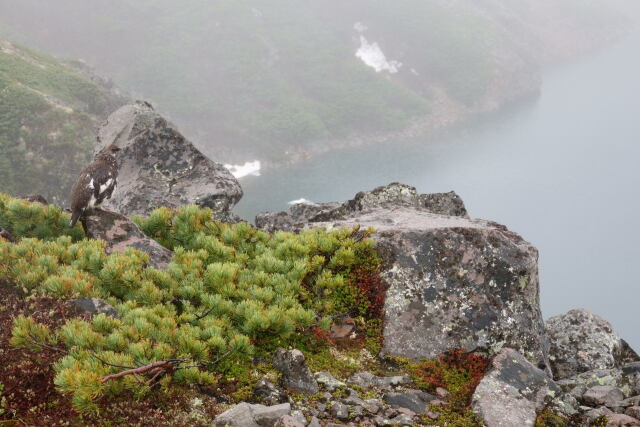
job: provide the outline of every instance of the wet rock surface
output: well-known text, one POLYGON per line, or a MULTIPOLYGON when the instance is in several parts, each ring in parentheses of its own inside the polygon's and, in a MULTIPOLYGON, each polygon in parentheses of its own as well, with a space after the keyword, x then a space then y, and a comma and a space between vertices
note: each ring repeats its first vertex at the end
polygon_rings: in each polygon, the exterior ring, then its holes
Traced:
POLYGON ((373 190, 360 192, 355 195, 354 199, 343 202, 319 203, 303 203, 294 205, 285 211, 272 213, 262 213, 257 215, 255 222, 257 227, 271 232, 279 230, 288 231, 298 231, 314 223, 337 220, 348 218, 359 212, 377 208, 400 206, 410 207, 432 213, 451 216, 467 217, 468 215, 462 199, 454 192, 427 194, 418 194, 415 188, 404 184, 393 183, 386 186, 379 187, 373 190))
POLYGON ((598 369, 608 369, 618 367, 630 362, 640 361, 640 359, 633 349, 615 332, 609 322, 594 314, 584 309, 577 309, 551 318, 544 323, 550 346, 550 365, 556 379, 567 378, 581 373, 598 369))
POLYGON ((128 248, 133 248, 149 254, 149 265, 155 268, 162 269, 166 268, 171 261, 173 254, 154 240, 146 236, 133 221, 122 215, 114 212, 98 209, 88 212, 83 219, 83 225, 88 238, 104 240, 107 244, 106 249, 106 253, 123 252, 128 248))
POLYGON ((545 407, 545 400, 548 395, 561 391, 556 384, 548 377, 546 373, 533 365, 517 351, 505 348, 493 359, 491 369, 478 385, 472 399, 473 411, 483 419, 487 427, 509 427, 514 426, 533 427, 538 413, 545 407))
POLYGON ((238 218, 230 211, 243 195, 239 183, 224 166, 207 158, 179 133, 175 126, 156 113, 150 104, 141 101, 120 108, 112 114, 99 130, 99 141, 96 151, 111 144, 118 146, 121 150, 118 154, 119 171, 118 186, 111 199, 106 202, 104 206, 126 215, 146 215, 154 209, 162 206, 177 207, 188 204, 194 204, 212 209, 217 219, 236 222, 238 218))

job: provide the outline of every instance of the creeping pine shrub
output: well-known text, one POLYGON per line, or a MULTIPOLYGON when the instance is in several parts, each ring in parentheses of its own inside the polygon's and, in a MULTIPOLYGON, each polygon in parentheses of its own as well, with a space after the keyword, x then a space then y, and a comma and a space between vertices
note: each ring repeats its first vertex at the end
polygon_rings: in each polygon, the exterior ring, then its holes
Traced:
MULTIPOLYGON (((71 236, 50 229, 49 241, 27 237, 13 244, 0 240, 0 275, 30 293, 40 293, 63 298, 102 297, 117 309, 119 319, 96 314, 90 321, 72 319, 57 330, 50 330, 27 317, 18 317, 14 323, 12 344, 19 347, 55 346, 65 348, 68 354, 55 365, 55 384, 63 391, 72 393, 74 406, 81 411, 96 410, 95 401, 99 396, 129 391, 144 394, 150 387, 133 374, 102 382, 105 376, 123 371, 125 367, 136 367, 167 360, 186 360, 185 367, 162 379, 161 383, 211 384, 220 379, 221 371, 247 365, 256 349, 263 351, 295 343, 313 327, 329 327, 332 317, 347 309, 343 296, 360 290, 351 278, 360 259, 377 269, 373 242, 365 238, 355 238, 353 229, 336 231, 308 230, 297 235, 283 232, 270 235, 243 223, 231 225, 213 221, 211 210, 188 206, 174 212, 164 208, 154 211, 149 218, 136 220, 144 232, 174 251, 174 261, 163 271, 147 267, 148 255, 132 249, 123 253, 105 254, 103 241, 76 240, 71 236)), ((365 313, 372 309, 365 304, 357 309, 365 313)))

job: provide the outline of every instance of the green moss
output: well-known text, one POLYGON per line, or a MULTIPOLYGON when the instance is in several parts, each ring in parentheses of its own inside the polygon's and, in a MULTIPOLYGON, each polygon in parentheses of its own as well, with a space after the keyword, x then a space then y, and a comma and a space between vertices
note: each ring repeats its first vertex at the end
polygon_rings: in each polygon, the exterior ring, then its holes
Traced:
POLYGON ((599 417, 598 417, 591 422, 590 427, 605 427, 609 425, 608 420, 609 419, 605 416, 601 416, 599 417))
POLYGON ((540 413, 537 418, 535 422, 535 427, 569 427, 569 420, 565 417, 559 415, 555 413, 551 410, 547 408, 540 413))

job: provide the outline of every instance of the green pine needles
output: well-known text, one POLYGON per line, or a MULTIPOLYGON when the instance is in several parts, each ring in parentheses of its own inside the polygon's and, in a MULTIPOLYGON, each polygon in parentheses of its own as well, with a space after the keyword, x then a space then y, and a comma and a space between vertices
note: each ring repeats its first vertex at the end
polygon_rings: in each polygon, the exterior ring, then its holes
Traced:
POLYGON ((348 313, 365 319, 372 313, 355 273, 364 266, 371 272, 377 271, 379 263, 369 231, 343 230, 327 232, 318 228, 297 234, 280 232, 271 235, 243 223, 233 225, 213 221, 211 210, 188 206, 175 211, 164 208, 154 211, 148 219, 135 218, 143 231, 174 252, 174 260, 164 272, 147 266, 147 254, 131 249, 122 254, 106 255, 103 242, 83 239, 72 230, 58 228, 59 221, 67 221, 67 215, 52 207, 32 204, 0 196, 0 217, 19 241, 13 244, 0 239, 0 276, 31 294, 45 294, 61 298, 100 297, 116 308, 119 318, 97 315, 90 320, 72 319, 54 331, 26 317, 18 317, 14 324, 12 344, 19 347, 57 349, 63 356, 56 365, 56 385, 63 391, 72 393, 75 407, 82 412, 97 410, 95 399, 106 394, 115 395, 125 390, 145 394, 153 384, 215 384, 228 368, 235 366, 248 366, 254 353, 267 352, 278 346, 294 345, 310 336, 309 328, 329 327, 332 316, 348 313), (156 367, 139 375, 116 376, 125 370, 173 360, 171 365, 156 367), (32 219, 47 220, 45 228, 40 224, 28 226, 32 219), (23 217, 19 214, 24 208, 30 214, 23 217), (154 383, 147 380, 156 372, 154 383))

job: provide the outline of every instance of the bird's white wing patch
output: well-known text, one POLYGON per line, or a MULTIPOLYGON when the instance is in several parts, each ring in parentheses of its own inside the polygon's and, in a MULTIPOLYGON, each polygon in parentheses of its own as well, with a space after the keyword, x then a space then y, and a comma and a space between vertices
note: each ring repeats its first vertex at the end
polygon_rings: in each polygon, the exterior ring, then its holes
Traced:
POLYGON ((92 177, 88 185, 88 188, 93 190, 94 188, 94 180, 92 177))
POLYGON ((88 206, 89 208, 93 208, 95 205, 97 200, 96 199, 94 195, 95 194, 92 194, 89 201, 88 202, 88 206))
POLYGON ((112 184, 114 179, 110 178, 104 183, 106 184, 101 185, 99 191, 100 194, 107 190, 112 184))

